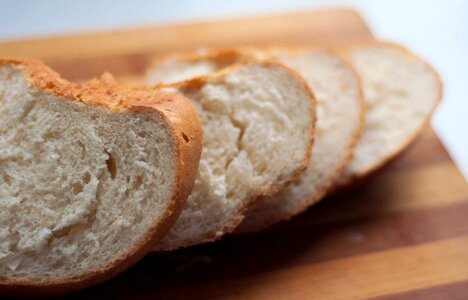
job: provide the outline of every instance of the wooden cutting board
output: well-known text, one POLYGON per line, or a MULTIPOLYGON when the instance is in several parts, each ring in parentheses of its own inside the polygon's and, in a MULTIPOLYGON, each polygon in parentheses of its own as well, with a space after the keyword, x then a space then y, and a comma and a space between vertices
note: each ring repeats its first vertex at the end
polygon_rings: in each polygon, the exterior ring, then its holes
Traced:
MULTIPOLYGON (((71 296, 76 298, 189 299, 228 299, 236 298, 259 299, 352 299, 361 298, 410 299, 419 298, 464 299, 468 298, 468 185, 431 129, 427 128, 419 138, 400 156, 376 174, 352 189, 326 199, 302 215, 255 235, 227 238, 220 242, 176 252, 148 257, 126 272, 105 283, 71 296)), ((81 81, 109 70, 122 80, 134 84, 154 56, 201 47, 213 47, 278 45, 283 46, 306 45, 337 46, 373 37, 360 16, 349 10, 330 10, 205 23, 23 41, 0 45, 0 56, 23 56, 40 58, 70 80, 81 81)))

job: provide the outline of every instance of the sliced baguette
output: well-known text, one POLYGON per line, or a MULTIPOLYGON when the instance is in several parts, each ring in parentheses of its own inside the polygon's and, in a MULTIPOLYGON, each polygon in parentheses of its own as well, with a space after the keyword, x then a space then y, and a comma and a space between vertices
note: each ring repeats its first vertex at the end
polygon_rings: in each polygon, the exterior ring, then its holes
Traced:
POLYGON ((314 144, 312 148, 312 157, 305 173, 300 176, 298 180, 291 184, 276 195, 260 197, 249 207, 245 218, 235 231, 239 233, 256 231, 300 213, 323 197, 351 159, 352 153, 362 127, 364 116, 364 106, 359 81, 355 73, 348 65, 335 55, 318 49, 299 50, 273 49, 266 50, 252 49, 237 50, 206 51, 199 53, 172 56, 156 62, 153 67, 152 80, 158 78, 162 81, 169 82, 175 78, 180 80, 189 78, 194 75, 207 74, 214 72, 230 63, 241 61, 254 57, 261 59, 275 59, 298 71, 313 90, 317 98, 317 120, 314 144))
POLYGON ((144 256, 165 234, 177 218, 193 186, 201 150, 202 134, 201 124, 192 103, 181 95, 158 93, 148 89, 126 89, 108 81, 95 80, 81 85, 71 84, 37 61, 0 60, 0 293, 18 295, 42 295, 61 294, 96 284, 122 271, 144 256))
POLYGON ((355 69, 362 82, 364 97, 367 111, 362 135, 356 147, 353 159, 341 177, 338 184, 345 185, 373 172, 401 152, 417 135, 428 121, 431 115, 442 96, 442 83, 437 73, 429 64, 399 45, 383 42, 369 42, 343 50, 341 54, 355 69))
POLYGON ((155 251, 170 250, 215 240, 227 233, 232 232, 243 219, 245 210, 258 196, 274 194, 288 182, 297 178, 304 170, 309 160, 315 121, 315 101, 311 92, 301 77, 281 64, 266 62, 250 62, 234 65, 217 73, 170 85, 158 85, 154 89, 181 93, 193 101, 201 118, 205 131, 203 147, 198 176, 187 206, 169 233, 156 247, 155 251))

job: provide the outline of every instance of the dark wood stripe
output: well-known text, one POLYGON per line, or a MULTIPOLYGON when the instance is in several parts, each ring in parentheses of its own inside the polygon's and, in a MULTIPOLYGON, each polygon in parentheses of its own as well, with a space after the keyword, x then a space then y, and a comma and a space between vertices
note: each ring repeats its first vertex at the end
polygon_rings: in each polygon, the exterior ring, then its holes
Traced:
POLYGON ((96 298, 104 296, 112 291, 125 296, 151 295, 156 297, 160 293, 169 295, 180 287, 186 288, 216 281, 255 276, 262 273, 332 260, 425 243, 468 234, 468 219, 465 214, 468 209, 468 201, 461 204, 437 208, 398 212, 393 214, 369 216, 332 224, 317 225, 307 221, 320 213, 318 209, 289 222, 265 232, 249 236, 229 238, 217 243, 165 254, 148 257, 130 270, 105 284, 79 294, 79 297, 91 297, 96 298))
POLYGON ((459 282, 420 289, 413 290, 401 293, 397 293, 374 298, 370 299, 377 300, 412 300, 416 299, 433 300, 443 300, 447 299, 454 300, 464 300, 468 299, 468 281, 462 281, 464 282, 459 282))
POLYGON ((298 235, 291 239, 299 244, 296 248, 304 248, 300 237, 307 237, 307 244, 313 247, 314 251, 307 252, 294 261, 294 265, 313 263, 389 249, 414 245, 448 238, 468 234, 468 219, 465 212, 468 208, 468 198, 467 201, 458 204, 434 208, 427 208, 415 210, 408 210, 391 213, 378 213, 346 220, 330 224, 315 224, 313 220, 315 215, 320 214, 320 211, 311 211, 297 219, 272 229, 270 234, 276 236, 284 235, 289 236, 298 235))

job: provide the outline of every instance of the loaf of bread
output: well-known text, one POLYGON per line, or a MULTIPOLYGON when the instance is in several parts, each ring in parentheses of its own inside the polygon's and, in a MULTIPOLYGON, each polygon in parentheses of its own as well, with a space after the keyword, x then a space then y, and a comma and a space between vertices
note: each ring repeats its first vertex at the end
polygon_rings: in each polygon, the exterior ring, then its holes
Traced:
POLYGON ((356 147, 353 160, 347 168, 340 179, 340 184, 344 185, 369 174, 383 165, 403 150, 417 135, 427 122, 442 96, 442 85, 438 75, 429 64, 399 45, 378 41, 366 43, 345 49, 340 54, 353 66, 362 82, 366 111, 365 123, 362 135, 356 147))
POLYGON ((118 273, 137 261, 154 247, 176 220, 193 186, 201 151, 202 127, 191 101, 180 95, 160 93, 147 89, 132 89, 120 87, 110 79, 96 80, 80 85, 68 83, 38 61, 0 60, 0 292, 14 294, 60 294, 95 284, 118 273))
MULTIPOLYGON (((304 170, 309 160, 315 121, 315 102, 314 97, 302 78, 285 66, 275 63, 254 61, 235 64, 227 68, 222 65, 199 68, 195 75, 211 73, 213 67, 220 70, 216 73, 168 85, 155 86, 155 90, 181 93, 193 101, 202 120, 205 132, 198 176, 187 206, 167 236, 156 246, 156 250, 170 250, 214 240, 234 230, 244 217, 244 212, 251 203, 260 196, 274 194, 287 183, 297 178, 304 170)), ((150 72, 148 84, 159 82, 150 72)), ((162 82, 168 82, 164 78, 160 78, 162 82)))

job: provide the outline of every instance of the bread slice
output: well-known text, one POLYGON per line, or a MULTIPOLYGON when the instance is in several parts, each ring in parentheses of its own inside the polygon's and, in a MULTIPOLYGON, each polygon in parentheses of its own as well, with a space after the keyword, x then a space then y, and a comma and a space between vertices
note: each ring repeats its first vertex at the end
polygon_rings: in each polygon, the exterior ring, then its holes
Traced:
POLYGON ((215 240, 234 230, 241 221, 247 208, 257 196, 274 194, 286 183, 297 178, 304 170, 309 160, 315 121, 315 101, 311 92, 301 77, 281 64, 266 62, 247 62, 231 66, 214 74, 170 85, 156 86, 158 90, 182 93, 193 101, 201 118, 205 131, 202 154, 198 176, 187 206, 169 233, 157 246, 155 250, 170 250, 215 240))
POLYGON ((364 96, 367 110, 364 130, 355 150, 353 159, 339 180, 341 185, 349 183, 370 173, 384 164, 403 150, 416 136, 424 127, 442 96, 442 84, 438 75, 430 65, 404 48, 395 44, 383 42, 368 42, 343 50, 342 55, 355 69, 362 81, 364 96))
POLYGON ((298 180, 285 188, 277 195, 262 197, 255 202, 249 209, 244 220, 235 232, 241 233, 257 231, 280 221, 288 219, 307 209, 311 205, 320 200, 332 186, 350 160, 363 124, 364 114, 364 107, 359 80, 353 70, 337 56, 322 50, 316 49, 289 50, 285 49, 272 49, 262 54, 266 56, 272 56, 300 73, 312 89, 317 99, 317 119, 314 144, 312 148, 312 156, 306 171, 298 180))
POLYGON ((180 95, 159 93, 146 89, 126 89, 108 81, 94 80, 82 85, 75 85, 64 80, 38 61, 0 60, 0 294, 60 294, 96 284, 120 272, 145 255, 164 235, 177 218, 193 186, 201 150, 202 133, 201 124, 190 101, 180 95))

